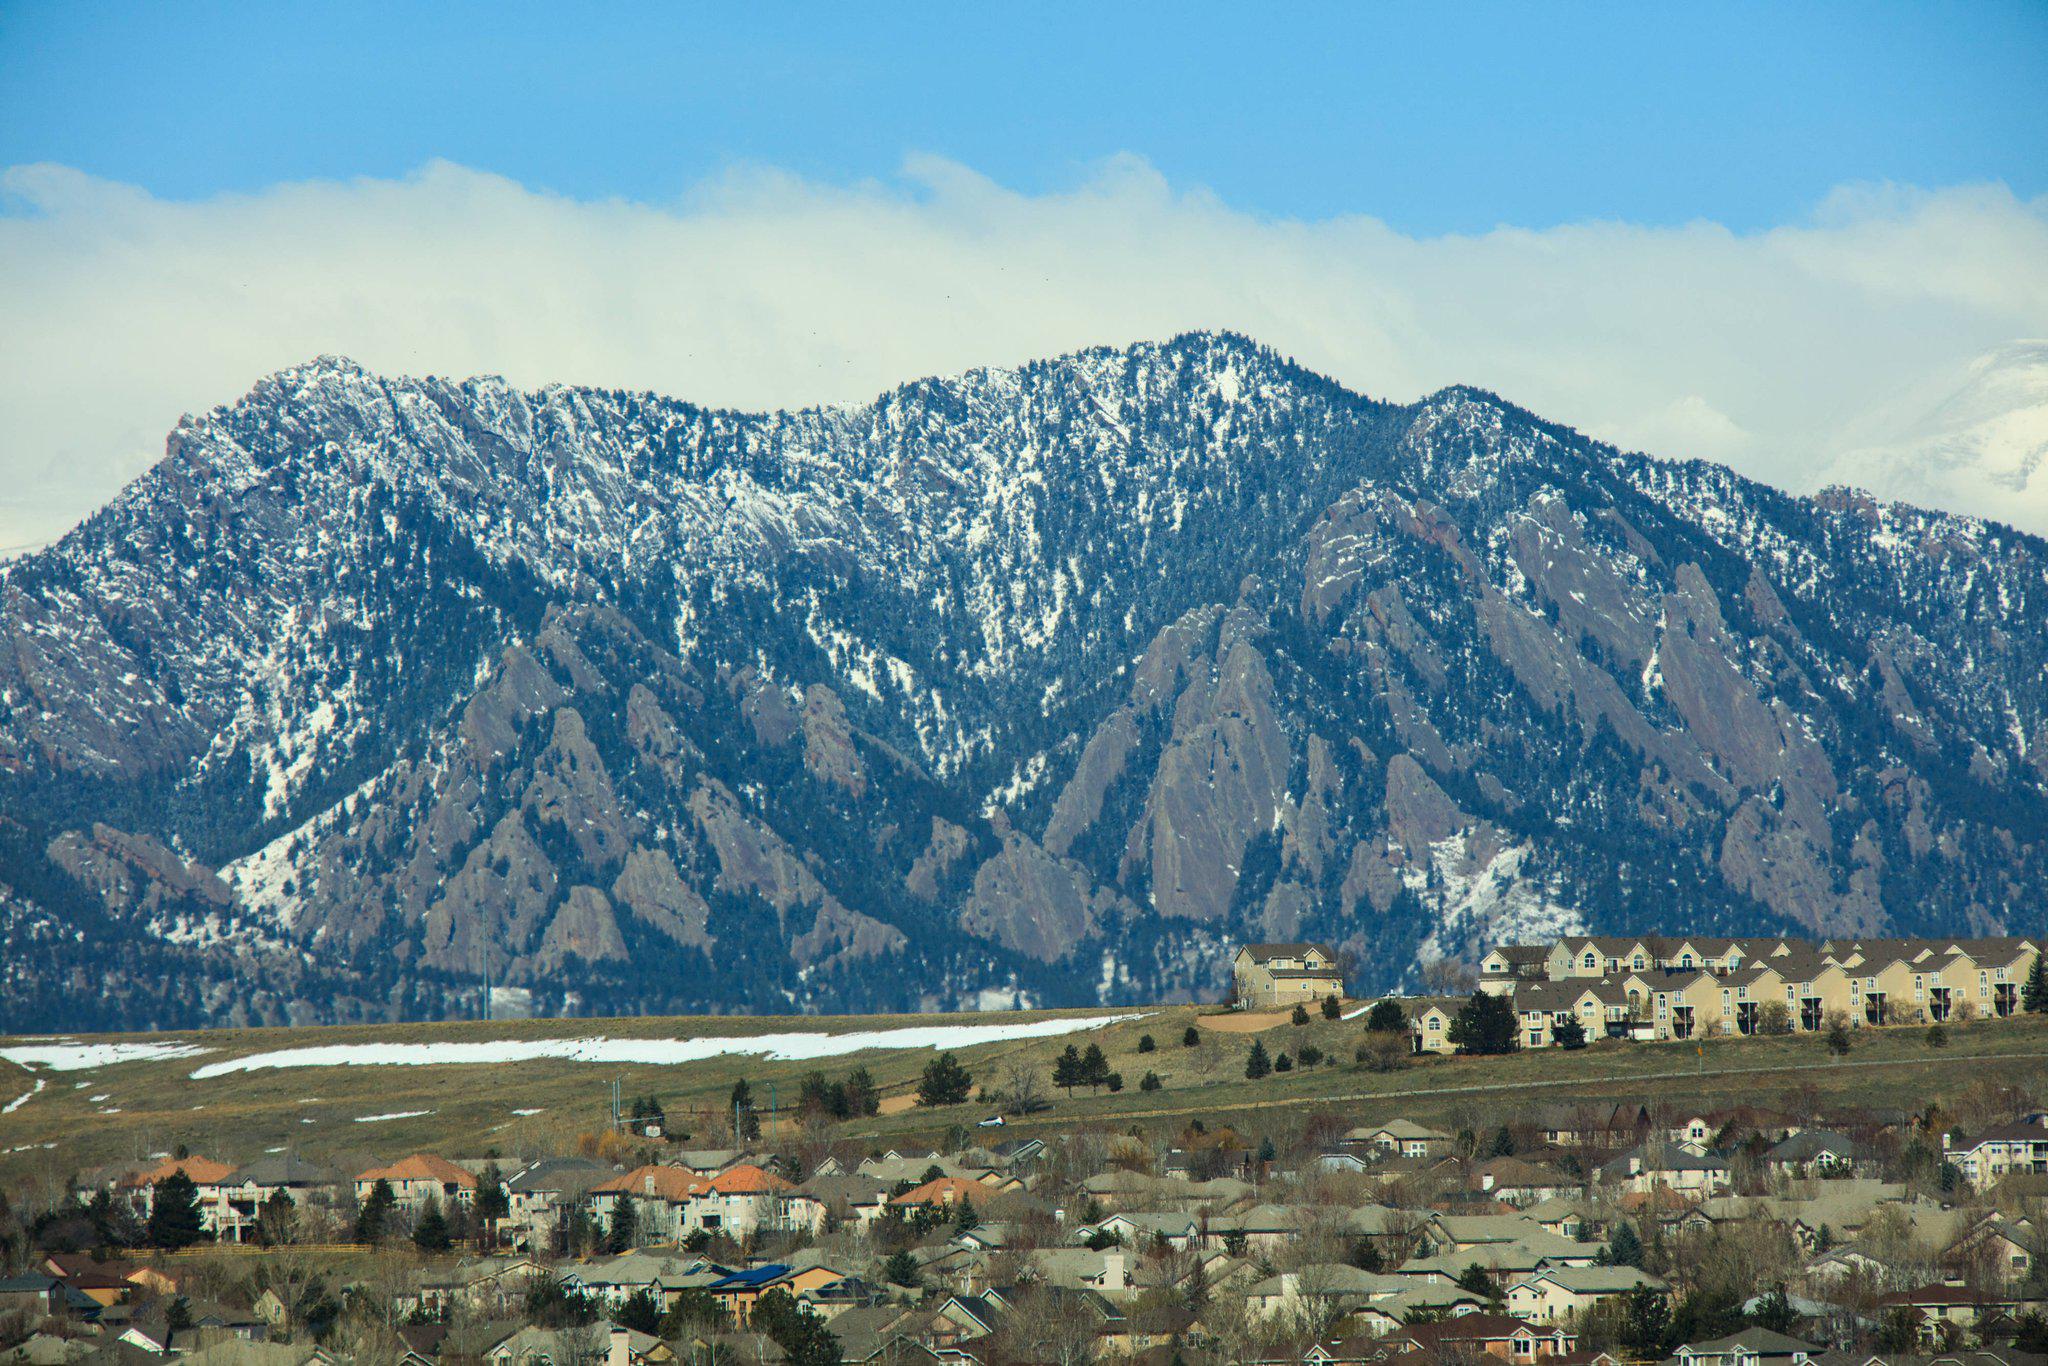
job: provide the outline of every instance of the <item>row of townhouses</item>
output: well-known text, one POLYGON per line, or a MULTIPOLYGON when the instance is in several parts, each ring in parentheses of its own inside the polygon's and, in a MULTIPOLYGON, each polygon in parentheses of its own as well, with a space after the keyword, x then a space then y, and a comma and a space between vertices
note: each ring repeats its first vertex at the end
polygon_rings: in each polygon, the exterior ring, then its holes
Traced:
MULTIPOLYGON (((1479 989, 1514 1001, 1521 1047, 1550 1047, 1558 1025, 1574 1020, 1589 1038, 1668 1040, 1718 1035, 1824 1031, 1840 1025, 1926 1024, 2012 1016, 2023 1010, 2025 987, 2038 959, 2038 942, 2030 937, 1830 939, 1816 942, 1783 937, 1756 939, 1645 937, 1568 937, 1547 945, 1504 945, 1482 958, 1479 989)), ((1450 1052, 1449 1026, 1463 1002, 1425 999, 1412 1003, 1408 1015, 1419 1051, 1450 1052)))

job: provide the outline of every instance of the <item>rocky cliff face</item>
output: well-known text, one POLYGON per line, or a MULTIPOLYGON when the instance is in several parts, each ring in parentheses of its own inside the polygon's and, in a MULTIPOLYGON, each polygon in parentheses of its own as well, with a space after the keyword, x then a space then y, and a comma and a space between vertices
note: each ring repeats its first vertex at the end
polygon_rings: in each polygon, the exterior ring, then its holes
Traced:
POLYGON ((1628 457, 1469 389, 1398 407, 1355 396, 1238 337, 1202 335, 907 386, 863 408, 764 415, 712 412, 650 395, 381 378, 335 360, 277 374, 237 404, 180 424, 163 463, 53 549, 0 570, 0 925, 8 945, 3 1026, 358 1018, 473 1010, 486 979, 552 1009, 866 1009, 1131 1000, 1217 992, 1229 946, 1247 936, 1331 939, 1352 953, 1360 985, 1392 984, 1494 937, 1572 928, 1938 932, 2029 928, 2048 878, 2048 545, 1995 524, 1882 504, 1844 490, 1796 500, 1709 466, 1628 457), (191 988, 151 1001, 164 973, 191 988))

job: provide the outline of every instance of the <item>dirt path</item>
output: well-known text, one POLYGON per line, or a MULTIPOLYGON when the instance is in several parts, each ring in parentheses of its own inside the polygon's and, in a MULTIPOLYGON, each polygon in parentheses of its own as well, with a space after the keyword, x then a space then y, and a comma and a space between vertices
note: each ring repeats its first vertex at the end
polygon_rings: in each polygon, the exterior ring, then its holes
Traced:
MULTIPOLYGON (((1116 1122, 1196 1116, 1201 1117, 1244 1110, 1323 1105, 1550 1088, 1583 1088, 1708 1077, 1751 1076, 1848 1069, 1927 1065, 1926 1058, 1832 1060, 1827 1062, 1734 1067, 1694 1068, 1624 1074, 1608 1078, 1593 1076, 1278 1097, 1271 1100, 1233 1105, 1204 1104, 1123 1111, 1097 1116, 1056 1115, 1009 1118, 1007 1128, 1065 1126, 1097 1119, 1116 1122)), ((1984 1062, 2048 1061, 2048 1052, 1957 1055, 1944 1060, 1951 1063, 1984 1062)), ((881 1137, 871 1131, 851 1137, 881 1137)))

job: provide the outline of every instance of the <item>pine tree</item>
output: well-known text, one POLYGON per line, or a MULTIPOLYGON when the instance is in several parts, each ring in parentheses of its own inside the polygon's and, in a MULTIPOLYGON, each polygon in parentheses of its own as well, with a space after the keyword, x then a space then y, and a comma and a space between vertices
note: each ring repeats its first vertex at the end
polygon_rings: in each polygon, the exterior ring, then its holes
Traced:
POLYGON ((396 1202, 394 1193, 387 1180, 381 1178, 375 1182, 359 1210, 355 1227, 355 1241, 361 1243, 377 1243, 384 1237, 396 1202))
POLYGON ((1082 1082, 1094 1089, 1107 1084, 1111 1072, 1107 1059, 1098 1044, 1090 1043, 1081 1058, 1082 1082))
POLYGON ((1341 1003, 1339 998, 1334 992, 1324 998, 1321 1004, 1321 1013, 1324 1019, 1330 1021, 1335 1021, 1341 1019, 1341 1003))
POLYGON ((1615 1226, 1606 1249, 1606 1260, 1610 1265, 1640 1267, 1643 1259, 1643 1247, 1639 1236, 1631 1224, 1624 1221, 1615 1226))
POLYGON ((1201 1040, 1198 1028, 1191 1024, 1185 1028, 1182 1038, 1182 1047, 1193 1048, 1199 1046, 1201 1040))
POLYGON ((414 1245, 423 1252, 433 1254, 447 1251, 453 1244, 447 1220, 438 1199, 430 1194, 427 1198, 412 1235, 414 1245))
POLYGON ((1304 1005, 1297 1003, 1293 1008, 1291 1015, 1291 1023, 1297 1026, 1307 1025, 1310 1021, 1310 1017, 1304 1005))
POLYGON ((731 1095, 731 1105, 737 1131, 736 1136, 742 1141, 749 1141, 759 1137, 760 1130, 759 1121, 755 1111, 751 1088, 746 1079, 742 1078, 736 1082, 731 1095))
POLYGON ((918 1091, 919 1104, 928 1107, 933 1107, 963 1103, 970 1097, 972 1082, 971 1074, 962 1066, 951 1052, 944 1052, 927 1065, 920 1080, 918 1091))
POLYGON ((1151 1053, 1156 1050, 1156 1043, 1152 1035, 1148 1033, 1141 1035, 1137 1043, 1137 1051, 1141 1054, 1151 1053))
POLYGON ((1081 1057, 1077 1046, 1069 1044, 1057 1058, 1053 1072, 1053 1084, 1065 1090, 1070 1097, 1074 1087, 1085 1084, 1081 1057))
POLYGON ((2024 984, 2022 992, 2023 1010, 2029 1013, 2048 1013, 2048 955, 2037 954, 2024 984))
POLYGON ((165 1250, 178 1250, 203 1240, 205 1235, 195 1182, 180 1168, 153 1185, 151 1210, 147 1226, 146 1239, 150 1246, 165 1250))
POLYGON ((1262 1041, 1254 1040, 1247 1061, 1245 1075, 1248 1079, 1257 1080, 1266 1077, 1272 1070, 1271 1062, 1262 1041))
POLYGON ((892 1284, 915 1288, 921 1284, 920 1267, 914 1255, 907 1248, 891 1254, 884 1262, 882 1270, 885 1281, 892 1284))
POLYGON ((1383 999, 1375 1004, 1367 1014, 1366 1025, 1369 1032, 1393 1033, 1404 1032, 1407 1028, 1407 1020, 1400 1004, 1392 999, 1383 999))
POLYGON ((510 1205, 497 1161, 493 1158, 486 1162, 479 1176, 474 1205, 474 1212, 480 1236, 486 1244, 495 1244, 496 1222, 509 1217, 510 1205))
POLYGON ((1513 1052, 1517 1048, 1516 1021, 1513 1006, 1507 998, 1480 990, 1475 992, 1453 1021, 1448 1036, 1460 1053, 1471 1055, 1492 1055, 1513 1052))
POLYGON ((637 1228, 637 1212, 631 1195, 621 1191, 612 1210, 606 1237, 608 1250, 615 1254, 627 1251, 634 1245, 637 1228))

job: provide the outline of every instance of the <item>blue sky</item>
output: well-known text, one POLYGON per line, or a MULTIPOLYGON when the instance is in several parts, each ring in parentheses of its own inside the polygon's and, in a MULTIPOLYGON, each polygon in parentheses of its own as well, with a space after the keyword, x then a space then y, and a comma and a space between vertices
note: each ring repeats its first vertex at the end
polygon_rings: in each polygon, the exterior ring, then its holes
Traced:
POLYGON ((2048 187, 2048 3, 1891 4, 1135 5, 662 5, 98 4, 17 0, 0 6, 0 164, 54 162, 176 199, 312 178, 397 177, 439 157, 574 197, 667 201, 735 163, 768 165, 829 185, 895 177, 906 153, 937 153, 1027 194, 1073 185, 1103 156, 1135 152, 1178 187, 1202 186, 1243 212, 1310 219, 1365 213, 1422 235, 1605 219, 1660 225, 1709 218, 1741 232, 1801 218, 1837 184, 1883 180, 1928 188, 1993 180, 2030 199, 2048 187))

